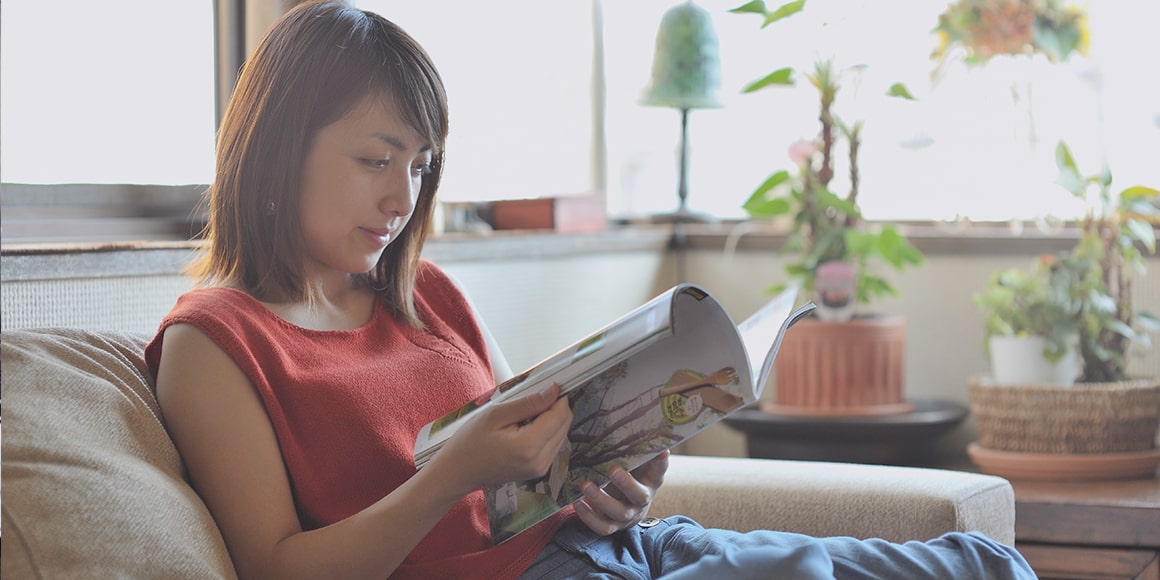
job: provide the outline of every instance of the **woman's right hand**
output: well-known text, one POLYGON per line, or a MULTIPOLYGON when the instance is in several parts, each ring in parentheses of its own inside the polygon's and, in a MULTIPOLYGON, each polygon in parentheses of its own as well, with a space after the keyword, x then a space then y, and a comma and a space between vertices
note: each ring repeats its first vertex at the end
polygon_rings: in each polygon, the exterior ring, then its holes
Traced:
POLYGON ((464 495, 486 485, 534 479, 547 473, 568 433, 573 418, 567 397, 560 397, 558 384, 537 393, 533 393, 513 400, 491 405, 479 410, 449 439, 423 470, 434 469, 449 474, 449 481, 462 482, 464 495))

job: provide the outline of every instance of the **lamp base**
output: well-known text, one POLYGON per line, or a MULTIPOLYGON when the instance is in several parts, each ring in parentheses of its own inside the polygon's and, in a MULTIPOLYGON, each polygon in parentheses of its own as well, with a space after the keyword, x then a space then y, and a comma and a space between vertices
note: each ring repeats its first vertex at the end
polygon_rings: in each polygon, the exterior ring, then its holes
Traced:
POLYGON ((648 219, 650 223, 657 224, 688 223, 716 223, 721 220, 711 215, 701 212, 691 211, 684 207, 673 212, 650 215, 648 219))

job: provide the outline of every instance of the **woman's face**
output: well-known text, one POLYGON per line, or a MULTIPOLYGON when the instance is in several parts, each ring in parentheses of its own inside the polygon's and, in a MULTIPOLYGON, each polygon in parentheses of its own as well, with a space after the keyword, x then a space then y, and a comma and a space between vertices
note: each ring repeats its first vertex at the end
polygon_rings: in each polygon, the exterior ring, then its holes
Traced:
POLYGON ((300 200, 300 215, 305 252, 305 269, 307 277, 363 273, 373 268, 386 246, 399 236, 413 214, 424 175, 429 174, 432 154, 430 145, 404 122, 387 99, 368 97, 359 102, 346 116, 322 128, 315 137, 305 159, 300 200))

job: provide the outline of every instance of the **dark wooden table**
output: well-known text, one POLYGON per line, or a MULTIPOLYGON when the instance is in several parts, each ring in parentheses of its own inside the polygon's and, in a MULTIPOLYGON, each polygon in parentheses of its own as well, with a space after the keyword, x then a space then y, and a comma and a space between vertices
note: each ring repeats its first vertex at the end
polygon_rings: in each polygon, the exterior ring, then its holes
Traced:
POLYGON ((1160 580, 1160 479, 1154 478, 1099 482, 1062 482, 1012 481, 1016 500, 1016 545, 1041 578, 1134 578, 1160 580))
POLYGON ((743 409, 723 419, 728 426, 745 433, 749 457, 916 466, 926 466, 938 461, 932 455, 935 441, 960 423, 968 414, 967 408, 957 403, 939 400, 915 399, 909 401, 915 408, 910 412, 884 415, 820 417, 816 416, 771 414, 757 409, 743 409))

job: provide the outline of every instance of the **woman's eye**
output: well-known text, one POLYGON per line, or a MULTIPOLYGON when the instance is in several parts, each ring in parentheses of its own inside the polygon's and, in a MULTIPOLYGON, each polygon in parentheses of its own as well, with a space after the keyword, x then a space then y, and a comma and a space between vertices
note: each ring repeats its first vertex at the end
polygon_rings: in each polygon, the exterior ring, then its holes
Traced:
POLYGON ((421 177, 430 174, 432 170, 430 164, 422 164, 413 167, 413 173, 417 176, 421 177))
POLYGON ((390 159, 378 158, 368 158, 361 161, 366 165, 373 168, 379 169, 386 168, 389 164, 390 159))

